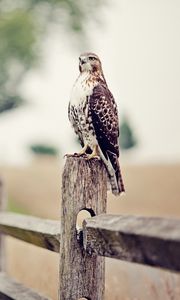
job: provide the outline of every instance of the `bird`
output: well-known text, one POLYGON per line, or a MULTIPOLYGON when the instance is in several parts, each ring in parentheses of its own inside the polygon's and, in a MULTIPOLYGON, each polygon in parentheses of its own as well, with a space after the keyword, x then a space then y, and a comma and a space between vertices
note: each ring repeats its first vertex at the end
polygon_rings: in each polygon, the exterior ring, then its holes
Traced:
POLYGON ((109 89, 103 73, 101 61, 96 53, 87 52, 81 54, 79 58, 79 75, 72 88, 68 109, 68 117, 73 128, 80 141, 82 148, 80 152, 76 155, 86 155, 88 160, 94 158, 101 158, 106 168, 111 187, 112 192, 115 196, 125 192, 119 161, 119 125, 117 105, 113 96, 109 89))

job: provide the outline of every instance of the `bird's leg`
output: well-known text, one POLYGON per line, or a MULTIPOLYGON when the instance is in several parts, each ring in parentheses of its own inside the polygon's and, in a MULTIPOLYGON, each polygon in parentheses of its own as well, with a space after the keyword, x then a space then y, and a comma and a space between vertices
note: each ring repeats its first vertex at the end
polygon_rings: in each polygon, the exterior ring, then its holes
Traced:
POLYGON ((86 154, 86 151, 88 147, 89 147, 87 143, 86 143, 79 153, 76 154, 80 156, 86 154))
POLYGON ((95 145, 93 149, 93 151, 89 156, 88 154, 87 160, 89 160, 93 158, 97 158, 100 159, 99 155, 98 146, 99 145, 95 145))
POLYGON ((86 144, 84 146, 79 153, 69 154, 64 155, 64 157, 67 157, 78 156, 76 157, 86 155, 86 151, 89 146, 90 145, 86 144))

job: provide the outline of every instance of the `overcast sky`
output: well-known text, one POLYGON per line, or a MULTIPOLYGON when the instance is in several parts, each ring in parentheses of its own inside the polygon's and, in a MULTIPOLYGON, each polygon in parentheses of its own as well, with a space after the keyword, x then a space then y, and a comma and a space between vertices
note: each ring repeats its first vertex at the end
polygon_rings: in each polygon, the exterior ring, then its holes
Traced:
POLYGON ((78 52, 68 40, 70 36, 55 33, 48 37, 44 44, 43 51, 43 63, 41 69, 29 73, 24 81, 21 89, 29 104, 17 110, 0 116, 0 163, 17 163, 26 162, 29 157, 27 146, 34 142, 48 142, 59 146, 62 154, 74 151, 74 136, 67 117, 67 109, 71 88, 78 74, 78 60, 79 52, 93 51, 99 55, 102 61, 105 75, 110 89, 114 95, 118 104, 120 116, 124 113, 129 117, 139 142, 139 145, 133 157, 133 161, 152 162, 163 162, 180 161, 180 77, 180 1, 176 0, 135 0, 114 0, 100 15, 104 24, 99 28, 94 26, 90 26, 90 49, 82 49, 78 52))

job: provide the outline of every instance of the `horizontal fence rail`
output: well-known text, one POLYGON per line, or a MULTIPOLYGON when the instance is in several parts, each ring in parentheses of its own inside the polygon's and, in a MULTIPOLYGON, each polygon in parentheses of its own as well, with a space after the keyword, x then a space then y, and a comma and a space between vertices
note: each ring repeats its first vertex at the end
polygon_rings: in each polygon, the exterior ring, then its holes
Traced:
MULTIPOLYGON (((85 220, 83 226, 83 246, 87 253, 95 253, 99 255, 142 264, 146 265, 159 267, 175 271, 180 271, 180 262, 179 258, 180 248, 180 220, 176 219, 172 219, 149 217, 123 216, 115 215, 108 215, 105 214, 94 217, 85 220)), ((48 220, 29 216, 21 215, 14 213, 0 213, 0 233, 6 234, 24 241, 52 251, 59 252, 60 242, 60 227, 58 221, 48 220)))
POLYGON ((22 284, 21 283, 17 283, 16 281, 10 278, 5 274, 4 273, 0 273, 0 299, 3 300, 26 300, 50 300, 49 298, 45 297, 26 287, 22 284))
POLYGON ((180 220, 163 218, 132 216, 110 215, 106 215, 107 183, 107 176, 105 168, 102 162, 96 159, 88 160, 82 157, 74 156, 68 156, 64 169, 62 181, 61 224, 61 233, 59 221, 48 220, 14 213, 4 212, 6 199, 2 181, 0 178, 0 299, 7 300, 48 300, 32 290, 27 288, 23 285, 14 281, 5 274, 6 269, 5 265, 5 244, 4 235, 8 235, 46 249, 59 253, 60 260, 59 281, 59 300, 77 300, 79 299, 100 300, 104 299, 104 286, 105 280, 104 257, 108 257, 151 266, 159 267, 173 271, 180 272, 180 220), (92 217, 83 221, 83 227, 80 231, 76 229, 77 217, 81 210, 87 210, 92 217))
POLYGON ((83 236, 83 244, 87 252, 118 259, 168 269, 174 271, 180 271, 180 261, 179 257, 180 251, 180 220, 176 219, 172 219, 149 217, 123 216, 114 215, 100 215, 84 221, 83 236))
POLYGON ((60 237, 60 226, 59 221, 50 220, 29 216, 14 213, 2 212, 0 215, 0 233, 2 233, 24 241, 49 250, 54 251, 59 253, 60 237))

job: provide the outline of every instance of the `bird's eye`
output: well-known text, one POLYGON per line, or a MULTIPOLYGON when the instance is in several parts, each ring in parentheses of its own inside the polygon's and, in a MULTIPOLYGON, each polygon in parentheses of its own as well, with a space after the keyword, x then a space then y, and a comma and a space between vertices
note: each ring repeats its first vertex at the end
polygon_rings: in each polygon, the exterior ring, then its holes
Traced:
POLYGON ((90 60, 94 61, 95 59, 95 57, 89 57, 90 60))

